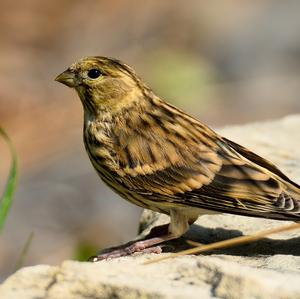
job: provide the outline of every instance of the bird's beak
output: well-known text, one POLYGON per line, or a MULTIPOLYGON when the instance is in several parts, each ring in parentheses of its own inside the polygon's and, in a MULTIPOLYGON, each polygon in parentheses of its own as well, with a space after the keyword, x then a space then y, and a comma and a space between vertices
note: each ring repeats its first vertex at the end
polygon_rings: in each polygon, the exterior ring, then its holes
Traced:
POLYGON ((68 69, 67 70, 58 75, 55 79, 55 81, 57 81, 69 87, 75 87, 77 85, 76 82, 75 73, 68 69))

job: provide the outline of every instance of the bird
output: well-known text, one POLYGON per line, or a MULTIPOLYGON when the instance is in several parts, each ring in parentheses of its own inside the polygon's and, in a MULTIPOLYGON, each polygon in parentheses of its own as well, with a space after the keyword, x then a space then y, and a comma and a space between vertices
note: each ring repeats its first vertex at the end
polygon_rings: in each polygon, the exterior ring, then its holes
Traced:
POLYGON ((158 229, 151 237, 126 244, 100 253, 92 258, 94 262, 109 258, 131 255, 136 252, 161 252, 161 246, 164 242, 181 237, 197 219, 200 215, 223 213, 280 220, 300 221, 300 186, 289 178, 271 162, 263 158, 246 148, 220 135, 196 118, 160 98, 143 81, 130 66, 117 59, 101 56, 91 56, 80 59, 56 77, 56 81, 76 90, 82 104, 84 113, 83 138, 86 151, 94 168, 102 180, 121 197, 134 204, 170 216, 170 223, 158 229))

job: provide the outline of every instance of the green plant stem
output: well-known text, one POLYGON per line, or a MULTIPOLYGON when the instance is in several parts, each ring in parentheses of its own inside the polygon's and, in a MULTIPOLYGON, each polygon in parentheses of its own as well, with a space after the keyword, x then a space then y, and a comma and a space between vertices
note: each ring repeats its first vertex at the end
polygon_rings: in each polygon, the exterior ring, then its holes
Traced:
POLYGON ((8 145, 11 154, 12 160, 9 175, 4 192, 0 200, 0 232, 2 231, 7 217, 13 201, 13 196, 16 188, 17 180, 17 172, 18 167, 17 156, 15 149, 10 139, 5 131, 0 126, 0 134, 4 139, 8 145))

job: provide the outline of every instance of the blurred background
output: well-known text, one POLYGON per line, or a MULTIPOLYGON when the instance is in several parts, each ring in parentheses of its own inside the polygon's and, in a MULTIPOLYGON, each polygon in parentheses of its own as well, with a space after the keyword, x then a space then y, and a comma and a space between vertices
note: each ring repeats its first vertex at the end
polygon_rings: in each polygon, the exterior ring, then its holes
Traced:
MULTIPOLYGON (((4 127, 10 135, 17 149, 20 162, 19 184, 14 204, 4 231, 0 236, 0 280, 12 272, 29 235, 33 232, 34 236, 25 260, 25 266, 44 263, 56 264, 65 259, 79 259, 101 248, 128 241, 136 235, 140 209, 119 198, 100 181, 91 166, 82 143, 82 107, 74 91, 54 81, 55 76, 81 57, 88 55, 103 55, 119 58, 134 67, 139 75, 162 97, 184 109, 213 127, 278 118, 287 114, 300 113, 300 1, 249 1, 245 0, 191 1, 140 1, 136 0, 104 1, 54 0, 50 1, 28 0, 20 1, 0 0, 0 126, 4 127)), ((4 143, 0 140, 0 186, 3 190, 9 166, 9 154, 4 143)))

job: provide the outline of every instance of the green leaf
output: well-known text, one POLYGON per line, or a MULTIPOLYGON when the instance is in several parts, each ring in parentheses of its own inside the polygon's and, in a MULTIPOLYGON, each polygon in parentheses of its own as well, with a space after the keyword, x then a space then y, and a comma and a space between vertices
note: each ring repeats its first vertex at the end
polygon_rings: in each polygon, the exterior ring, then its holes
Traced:
POLYGON ((0 134, 4 139, 9 147, 12 159, 9 175, 4 192, 1 199, 0 200, 0 233, 3 228, 10 209, 13 201, 13 196, 16 188, 18 167, 17 156, 15 149, 10 139, 5 131, 0 126, 0 134))

